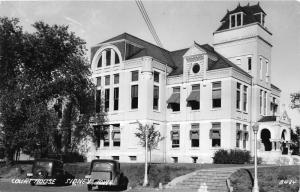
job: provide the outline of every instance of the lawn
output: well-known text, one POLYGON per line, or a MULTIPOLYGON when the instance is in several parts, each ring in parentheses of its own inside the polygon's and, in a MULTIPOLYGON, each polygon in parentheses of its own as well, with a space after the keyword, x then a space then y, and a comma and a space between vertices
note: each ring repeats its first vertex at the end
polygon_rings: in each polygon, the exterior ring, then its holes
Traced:
MULTIPOLYGON (((258 184, 261 192, 268 192, 272 191, 281 192, 298 192, 299 188, 300 167, 296 165, 294 166, 280 166, 274 167, 258 168, 258 184)), ((240 170, 231 175, 230 179, 232 184, 234 188, 234 192, 241 192, 239 191, 247 192, 251 192, 254 173, 254 169, 250 169, 248 170, 240 170), (252 175, 250 177, 249 173, 252 175)))

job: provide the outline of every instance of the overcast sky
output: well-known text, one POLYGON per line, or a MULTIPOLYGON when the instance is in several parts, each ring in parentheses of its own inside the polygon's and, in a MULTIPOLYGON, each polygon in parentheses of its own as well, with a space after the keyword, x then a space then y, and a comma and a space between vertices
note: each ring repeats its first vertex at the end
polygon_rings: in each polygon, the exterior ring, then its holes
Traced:
MULTIPOLYGON (((71 30, 86 41, 88 49, 91 46, 122 33, 126 32, 143 39, 155 43, 134 1, 71 1, 62 2, 54 1, 47 2, 43 1, 27 2, 22 1, 14 2, 0 1, 0 16, 18 17, 25 31, 32 31, 31 23, 40 20, 50 24, 65 24, 69 25, 71 30)), ((143 1, 145 7, 152 22, 163 45, 167 49, 171 51, 188 47, 195 41, 201 44, 212 44, 212 34, 220 25, 220 21, 226 13, 227 9, 232 10, 237 6, 238 1, 215 1, 211 2, 207 1, 143 1)), ((285 103, 289 115, 292 119, 293 124, 300 125, 300 112, 289 110, 289 95, 291 92, 300 91, 300 65, 299 61, 300 57, 300 3, 295 1, 260 1, 261 6, 267 14, 266 21, 266 26, 273 34, 272 63, 272 83, 279 87, 282 91, 282 103, 285 103)), ((241 5, 245 5, 249 2, 241 1, 241 5)), ((258 3, 250 1, 250 5, 258 3)))

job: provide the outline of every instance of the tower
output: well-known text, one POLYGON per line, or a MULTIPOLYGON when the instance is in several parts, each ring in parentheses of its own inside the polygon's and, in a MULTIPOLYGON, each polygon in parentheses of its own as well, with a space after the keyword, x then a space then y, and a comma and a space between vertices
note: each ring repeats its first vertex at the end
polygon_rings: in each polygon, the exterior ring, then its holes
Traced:
POLYGON ((265 26, 265 18, 266 14, 259 4, 242 6, 239 4, 233 11, 228 11, 221 21, 221 25, 213 34, 213 44, 216 51, 220 53, 252 76, 252 94, 253 92, 252 101, 252 121, 256 121, 263 116, 271 115, 269 105, 272 91, 271 86, 271 51, 272 45, 271 38, 272 34, 265 26))

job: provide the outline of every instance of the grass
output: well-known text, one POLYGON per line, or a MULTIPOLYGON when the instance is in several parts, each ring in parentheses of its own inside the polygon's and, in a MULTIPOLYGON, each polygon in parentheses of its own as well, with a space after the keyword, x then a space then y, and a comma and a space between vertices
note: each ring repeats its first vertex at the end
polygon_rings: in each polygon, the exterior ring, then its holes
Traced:
MULTIPOLYGON (((298 192, 299 188, 299 180, 300 170, 299 166, 295 165, 296 166, 284 166, 272 167, 258 168, 258 184, 260 188, 260 192, 267 192, 271 191, 282 192, 298 192), (295 183, 284 184, 282 181, 294 181, 295 183)), ((240 170, 231 175, 230 179, 233 186, 235 192, 243 191, 244 192, 251 192, 253 180, 252 176, 254 176, 254 170, 252 169, 247 170, 240 170)))

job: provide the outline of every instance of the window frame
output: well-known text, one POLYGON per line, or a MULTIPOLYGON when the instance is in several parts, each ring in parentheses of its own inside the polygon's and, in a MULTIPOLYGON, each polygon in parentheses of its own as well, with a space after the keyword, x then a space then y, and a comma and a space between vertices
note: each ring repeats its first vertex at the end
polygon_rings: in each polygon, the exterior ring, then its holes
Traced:
POLYGON ((138 98, 139 93, 139 89, 138 91, 139 87, 138 84, 132 84, 131 87, 131 110, 137 110, 138 108, 138 104, 139 102, 138 103, 139 98, 138 100, 139 96, 138 98), (137 91, 137 96, 135 96, 133 95, 134 87, 136 87, 137 91))
POLYGON ((212 82, 212 103, 211 102, 212 106, 212 109, 218 109, 222 108, 222 81, 214 81, 216 82, 212 82), (213 95, 214 91, 220 91, 220 98, 213 98, 214 97, 213 95), (221 103, 217 106, 214 106, 217 104, 215 103, 217 99, 217 101, 220 100, 219 103, 221 103), (215 84, 220 84, 220 87, 214 87, 214 85, 217 85, 215 84))
POLYGON ((104 97, 104 110, 105 112, 109 112, 110 106, 110 88, 106 88, 105 90, 104 97))

